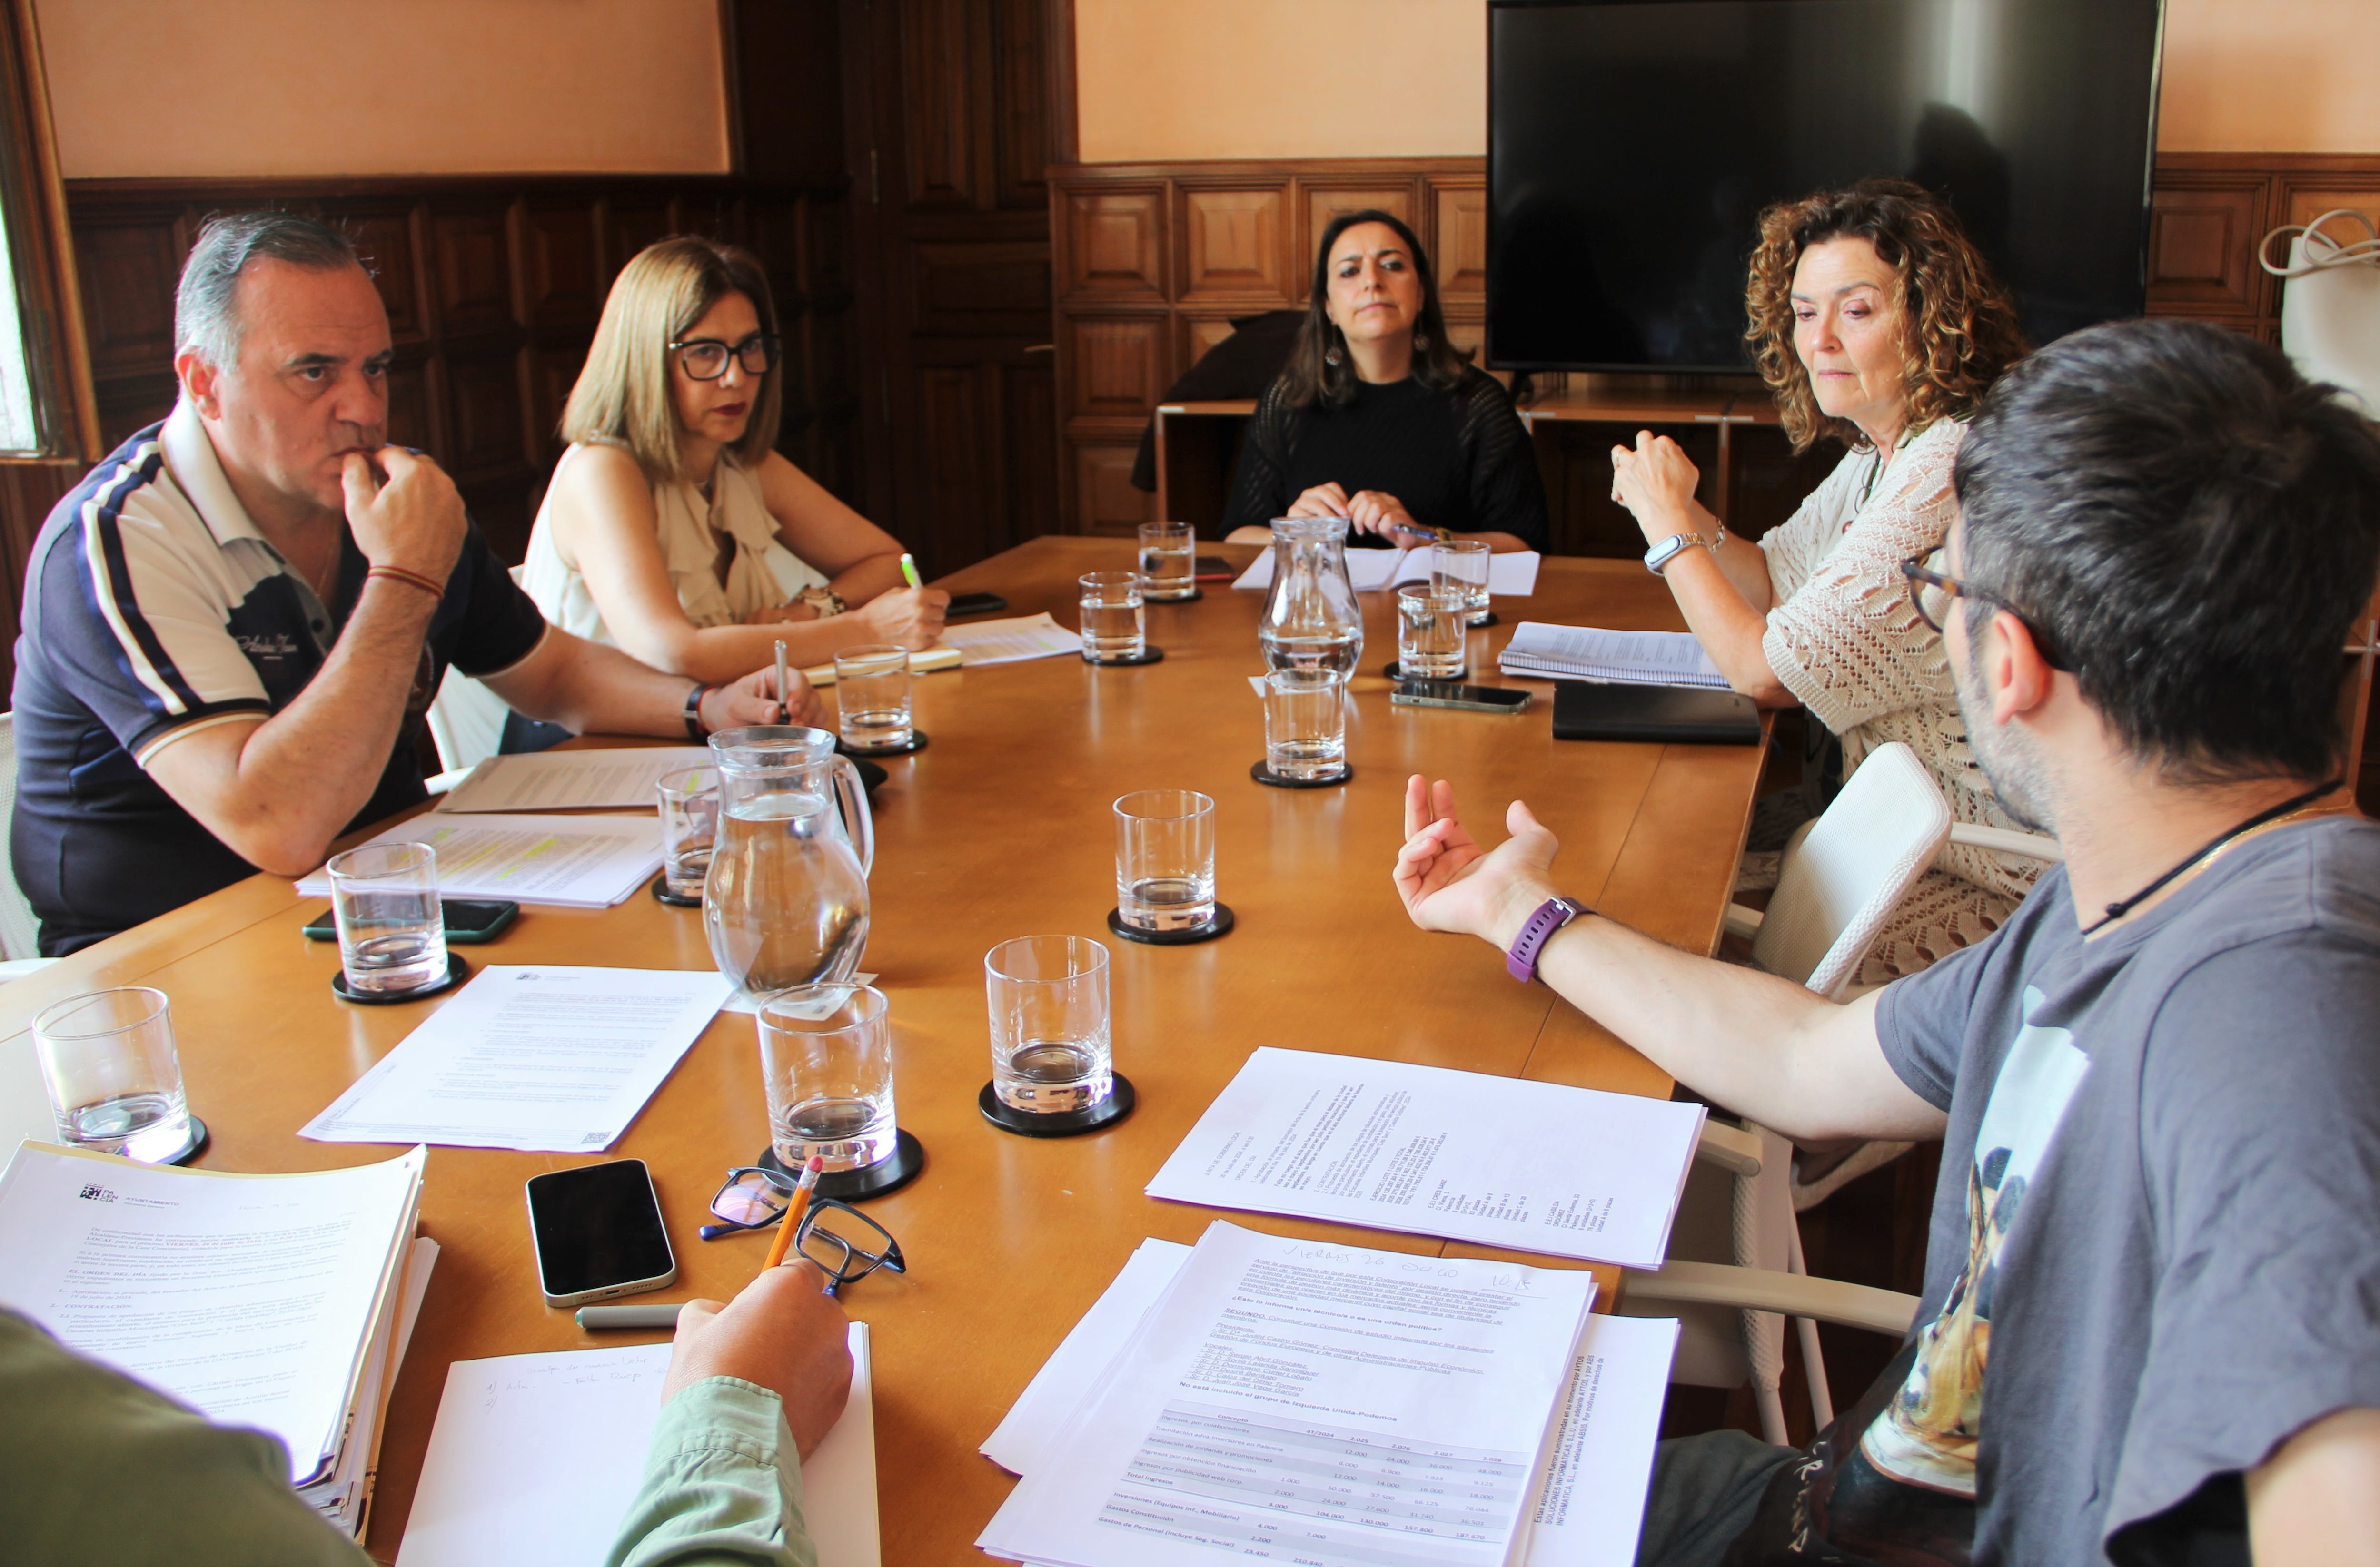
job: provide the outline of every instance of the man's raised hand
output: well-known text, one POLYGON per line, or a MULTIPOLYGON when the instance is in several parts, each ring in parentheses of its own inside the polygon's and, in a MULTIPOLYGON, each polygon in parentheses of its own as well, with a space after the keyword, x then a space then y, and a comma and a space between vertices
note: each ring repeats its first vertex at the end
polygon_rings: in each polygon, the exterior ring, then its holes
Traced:
POLYGON ((386 446, 372 454, 350 452, 342 462, 346 516, 358 548, 371 565, 399 568, 442 585, 448 580, 465 536, 468 517, 455 483, 434 462, 396 446, 386 446))
POLYGON ((1555 892, 1549 871, 1560 843, 1521 801, 1509 807, 1506 826, 1512 836, 1492 851, 1484 850, 1455 814, 1451 786, 1442 780, 1433 787, 1419 774, 1408 779, 1405 805, 1406 839, 1398 856, 1392 877, 1410 917, 1422 929, 1475 934, 1499 946, 1508 946, 1531 910, 1555 892))

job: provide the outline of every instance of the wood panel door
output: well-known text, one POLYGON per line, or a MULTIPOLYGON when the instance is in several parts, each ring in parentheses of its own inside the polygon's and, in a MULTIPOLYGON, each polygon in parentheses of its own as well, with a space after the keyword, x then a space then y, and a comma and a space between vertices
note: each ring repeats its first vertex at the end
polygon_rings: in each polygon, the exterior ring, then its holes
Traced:
POLYGON ((876 517, 915 549, 930 573, 947 573, 1058 526, 1057 424, 1047 167, 1053 159, 1051 0, 844 0, 845 90, 851 103, 856 181, 870 221, 860 249, 881 290, 880 333, 862 395, 877 399, 892 435, 892 491, 876 517))

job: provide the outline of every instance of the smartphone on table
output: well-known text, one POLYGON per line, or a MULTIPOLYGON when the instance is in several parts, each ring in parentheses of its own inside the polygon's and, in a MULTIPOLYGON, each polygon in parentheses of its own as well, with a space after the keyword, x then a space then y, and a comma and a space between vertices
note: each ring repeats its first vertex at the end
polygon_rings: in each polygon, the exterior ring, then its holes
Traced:
POLYGON ((1526 690, 1476 686, 1451 681, 1414 680, 1400 682, 1391 693, 1391 705, 1439 707, 1499 714, 1517 714, 1529 705, 1534 694, 1526 690))
POLYGON ((525 1183, 540 1286, 548 1306, 561 1308, 665 1287, 675 1280, 676 1266, 648 1167, 642 1160, 629 1159, 542 1174, 525 1183))
POLYGON ((1209 555, 1197 555, 1194 561, 1194 581, 1234 581, 1239 573, 1226 558, 1209 555))
POLYGON ((965 616, 1003 611, 1009 608, 1009 601, 1001 594, 979 591, 953 595, 946 610, 946 618, 953 619, 965 616))
MULTIPOLYGON (((475 945, 490 942, 510 926, 518 916, 519 904, 509 900, 441 899, 441 907, 448 945, 475 945)), ((302 929, 309 940, 330 941, 337 939, 333 910, 326 909, 302 929)))

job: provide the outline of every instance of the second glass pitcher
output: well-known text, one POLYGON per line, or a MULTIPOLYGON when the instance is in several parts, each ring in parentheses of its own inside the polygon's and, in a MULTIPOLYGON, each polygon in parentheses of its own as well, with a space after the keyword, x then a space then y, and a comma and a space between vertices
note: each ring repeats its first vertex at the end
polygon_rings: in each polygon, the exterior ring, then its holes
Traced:
POLYGON ((720 769, 722 798, 718 835, 702 897, 706 934, 719 971, 755 997, 793 985, 849 981, 862 958, 869 921, 868 874, 874 855, 872 815, 856 767, 835 753, 832 732, 801 727, 759 726, 722 731, 709 740, 720 769))
POLYGON ((1345 541, 1350 524, 1344 518, 1304 518, 1273 520, 1273 572, 1260 623, 1259 641, 1270 670, 1319 669, 1335 674, 1343 684, 1360 664, 1365 637, 1362 615, 1345 561, 1345 541))

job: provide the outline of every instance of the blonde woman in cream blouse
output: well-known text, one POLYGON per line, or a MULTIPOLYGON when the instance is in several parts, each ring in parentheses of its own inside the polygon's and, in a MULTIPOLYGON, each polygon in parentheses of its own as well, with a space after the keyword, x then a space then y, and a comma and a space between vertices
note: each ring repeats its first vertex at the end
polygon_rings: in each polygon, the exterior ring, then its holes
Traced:
POLYGON ((748 253, 697 237, 659 241, 631 260, 615 282, 562 423, 571 446, 556 467, 528 546, 521 584, 550 621, 577 634, 616 645, 652 667, 708 682, 769 663, 781 638, 794 665, 820 664, 846 646, 889 643, 922 649, 940 637, 948 595, 903 585, 900 543, 844 504, 773 450, 782 399, 775 318, 763 271, 748 253))
MULTIPOLYGON (((1754 544, 1730 536, 1693 500, 1697 472, 1672 441, 1645 433, 1613 452, 1615 498, 1633 513, 1692 630, 1733 687, 1767 707, 1800 705, 1840 739, 1846 776, 1878 744, 1901 741, 1924 762, 1961 822, 2013 828, 1971 754, 1942 642, 1916 615, 1898 563, 1939 548, 1957 513, 1951 473, 1965 424, 1992 381, 2025 351, 2013 308, 1947 209, 1917 186, 1876 180, 1764 212, 1747 292, 1751 344, 1798 452, 1831 434, 1852 450, 1788 522, 1754 544)), ((2034 863, 1952 845, 1907 898, 1864 963, 1860 982, 1876 984, 1912 971, 1995 931, 2033 885, 2034 863)))

